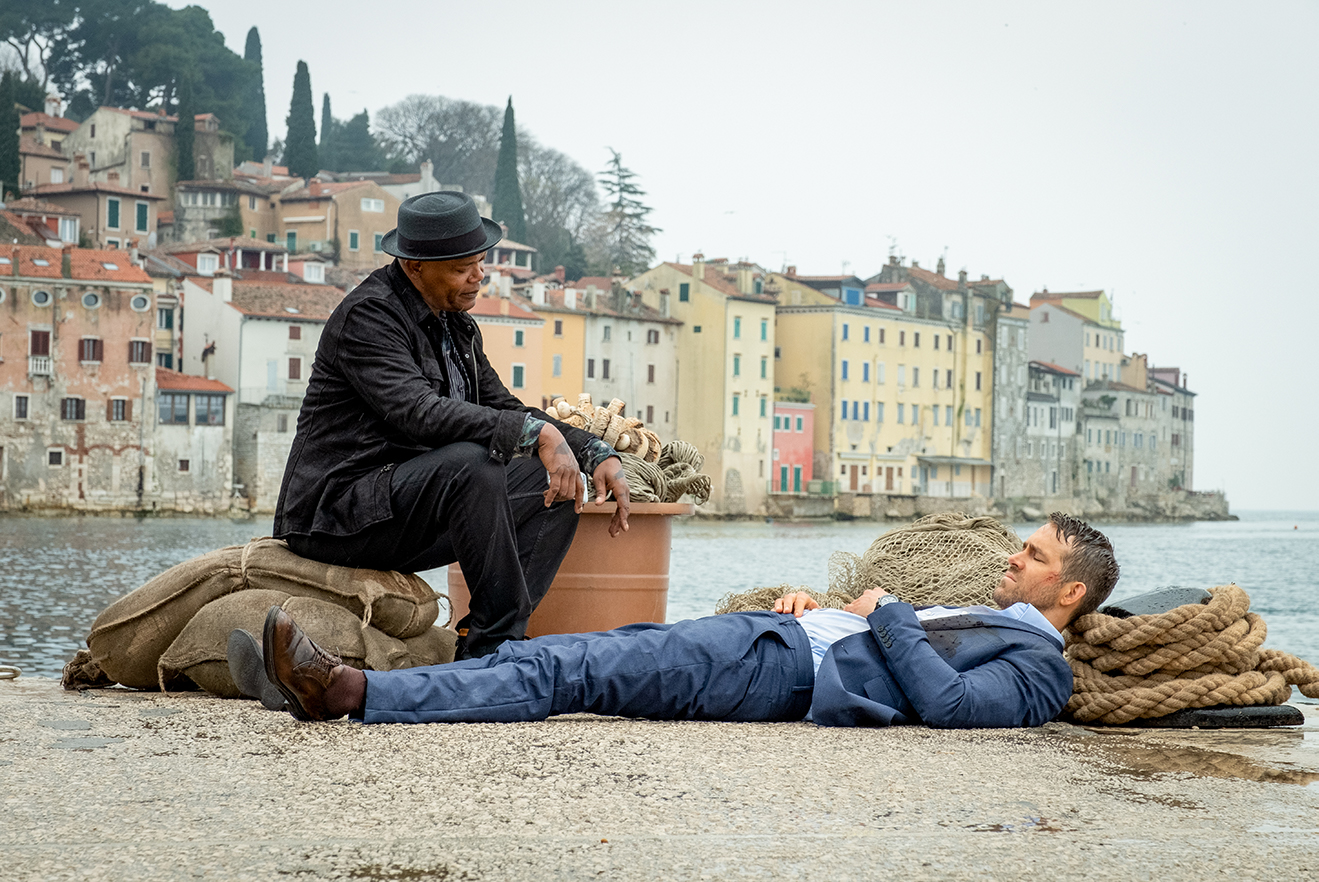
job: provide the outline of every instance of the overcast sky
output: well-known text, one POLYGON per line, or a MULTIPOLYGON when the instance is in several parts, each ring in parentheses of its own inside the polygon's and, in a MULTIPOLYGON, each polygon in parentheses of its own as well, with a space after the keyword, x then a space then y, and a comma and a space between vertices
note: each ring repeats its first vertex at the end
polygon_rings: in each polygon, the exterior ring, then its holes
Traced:
POLYGON ((1311 462, 1319 437, 1311 364, 1319 322, 1314 262, 1319 252, 1319 51, 1319 5, 1313 2, 1189 3, 777 3, 435 2, 242 4, 201 0, 232 49, 241 54, 249 27, 261 29, 270 136, 284 137, 295 62, 308 61, 318 118, 322 93, 329 91, 337 117, 378 110, 415 92, 499 105, 512 95, 519 125, 592 170, 602 169, 613 146, 649 193, 661 260, 688 259, 696 251, 812 274, 877 272, 895 241, 898 253, 931 268, 945 250, 948 270, 1007 279, 1022 303, 1035 291, 1106 289, 1126 330, 1127 351, 1148 352, 1152 364, 1181 366, 1197 394, 1195 488, 1226 490, 1233 508, 1319 509, 1319 469, 1311 462))

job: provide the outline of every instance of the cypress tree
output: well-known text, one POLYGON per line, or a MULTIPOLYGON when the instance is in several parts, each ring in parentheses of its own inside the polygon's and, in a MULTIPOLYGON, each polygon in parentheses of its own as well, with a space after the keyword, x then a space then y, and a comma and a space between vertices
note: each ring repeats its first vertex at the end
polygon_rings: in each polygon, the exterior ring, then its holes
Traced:
POLYGON ((321 166, 327 170, 336 171, 343 170, 338 167, 337 153, 334 142, 334 122, 331 110, 331 101, 328 92, 323 94, 319 149, 319 157, 321 166))
POLYGON ((19 151, 20 127, 20 115, 16 106, 16 74, 12 71, 6 71, 0 78, 0 198, 4 198, 6 193, 17 195, 21 192, 21 159, 19 151))
POLYGON ((308 68, 305 62, 300 60, 297 64, 289 113, 287 120, 288 129, 284 153, 284 161, 291 175, 309 179, 318 173, 320 165, 318 155, 312 93, 308 68))
POLYGON ((194 153, 195 133, 195 112, 191 79, 186 76, 181 76, 178 86, 178 102, 177 109, 178 121, 175 128, 174 151, 175 159, 176 181, 194 180, 196 174, 194 153))
POLYGON ((259 162, 264 160, 268 146, 268 131, 261 43, 258 30, 254 25, 247 34, 244 58, 256 64, 256 76, 249 85, 245 105, 249 125, 245 138, 253 159, 259 162))
POLYGON ((495 175, 493 193, 492 218, 507 225, 509 237, 518 242, 526 242, 526 228, 525 215, 518 177, 517 143, 513 109, 510 95, 505 113, 495 175))

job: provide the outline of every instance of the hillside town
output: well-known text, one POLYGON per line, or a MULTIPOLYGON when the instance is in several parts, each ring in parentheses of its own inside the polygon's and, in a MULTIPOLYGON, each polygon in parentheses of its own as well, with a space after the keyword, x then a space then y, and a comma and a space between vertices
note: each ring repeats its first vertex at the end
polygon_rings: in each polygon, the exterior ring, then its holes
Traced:
MULTIPOLYGON (((663 439, 681 438, 699 447, 714 488, 703 513, 722 516, 903 518, 948 506, 1017 518, 1060 507, 1092 516, 1144 519, 1227 517, 1223 495, 1193 491, 1195 396, 1183 370, 1125 350, 1123 329, 1105 290, 1016 294, 1007 280, 948 271, 942 258, 930 269, 891 252, 870 275, 804 275, 796 269, 694 254, 689 263, 661 262, 639 272, 572 278, 562 265, 545 267, 536 248, 507 238, 487 254, 485 286, 472 314, 481 327, 487 354, 511 391, 534 407, 587 391, 599 402, 618 398, 663 439)), ((299 176, 270 159, 235 163, 234 142, 212 112, 188 120, 164 113, 102 106, 75 123, 52 95, 43 109, 20 116, 21 179, 7 183, 0 218, 0 510, 32 512, 273 512, 322 327, 344 294, 388 259, 379 246, 408 196, 460 187, 437 181, 427 160, 412 173, 330 172, 299 176), (178 180, 176 146, 191 123, 192 176, 178 180)), ((472 193, 487 217, 491 202, 472 193)))

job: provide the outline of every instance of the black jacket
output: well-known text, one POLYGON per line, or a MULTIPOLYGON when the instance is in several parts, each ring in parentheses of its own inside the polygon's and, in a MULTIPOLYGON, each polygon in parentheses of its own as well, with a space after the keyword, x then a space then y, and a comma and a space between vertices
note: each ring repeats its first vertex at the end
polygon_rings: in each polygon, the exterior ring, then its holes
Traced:
POLYGON ((390 517, 390 477, 394 465, 451 442, 470 441, 488 445, 492 459, 507 463, 519 442, 527 412, 556 424, 581 463, 586 462, 592 435, 551 419, 541 410, 527 407, 509 392, 487 360, 477 323, 465 313, 446 313, 449 331, 467 370, 470 401, 449 398, 450 380, 432 340, 440 340, 439 321, 396 262, 374 272, 344 299, 328 319, 318 347, 283 480, 274 526, 275 537, 315 533, 350 535, 390 517))

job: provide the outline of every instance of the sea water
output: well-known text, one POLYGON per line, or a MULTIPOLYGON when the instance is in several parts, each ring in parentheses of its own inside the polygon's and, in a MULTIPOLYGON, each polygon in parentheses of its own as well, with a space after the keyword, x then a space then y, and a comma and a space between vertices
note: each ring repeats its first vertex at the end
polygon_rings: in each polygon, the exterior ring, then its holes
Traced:
MULTIPOLYGON (((214 549, 271 533, 270 520, 70 518, 0 517, 0 665, 14 665, 31 675, 58 676, 64 663, 82 646, 95 616, 113 600, 171 566, 214 549)), ((1114 600, 1168 585, 1208 587, 1235 582, 1251 595, 1252 609, 1264 616, 1270 630, 1266 644, 1319 663, 1319 615, 1314 604, 1319 575, 1319 512, 1241 512, 1239 521, 1169 525, 1096 525, 1112 538, 1122 570, 1114 600)), ((668 606, 668 621, 710 614, 723 594, 785 584, 822 590, 828 588, 828 559, 837 550, 860 555, 887 526, 869 522, 733 522, 678 519, 674 526, 668 606)), ((444 591, 445 574, 443 568, 421 574, 439 590, 444 591)), ((1024 538, 1038 525, 1021 524, 1014 527, 1024 538)))

